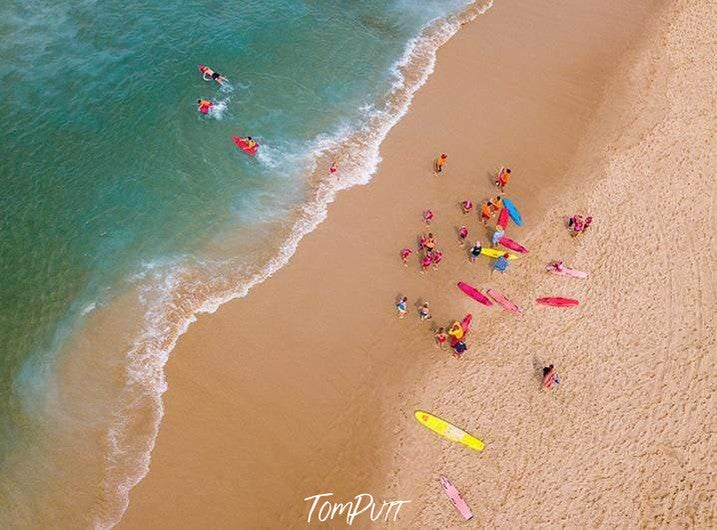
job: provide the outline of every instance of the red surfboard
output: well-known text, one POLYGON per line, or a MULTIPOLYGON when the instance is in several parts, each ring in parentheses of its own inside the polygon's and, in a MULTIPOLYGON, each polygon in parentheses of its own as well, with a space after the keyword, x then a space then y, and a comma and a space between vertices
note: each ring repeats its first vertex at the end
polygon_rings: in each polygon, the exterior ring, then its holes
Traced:
POLYGON ((255 156, 258 149, 259 145, 258 143, 252 147, 249 147, 245 140, 238 136, 233 136, 232 139, 235 145, 244 152, 250 156, 255 156))
POLYGON ((528 249, 520 244, 509 238, 503 235, 498 241, 504 247, 519 253, 527 253, 528 249))
POLYGON ((580 304, 578 300, 560 297, 544 297, 536 299, 537 304, 547 305, 557 307, 574 307, 580 304))
POLYGON ((492 301, 474 287, 464 282, 458 282, 457 287, 470 297, 482 304, 488 306, 492 306, 492 301))
POLYGON ((508 221, 509 215, 508 210, 504 207, 500 210, 499 217, 498 216, 497 226, 501 227, 504 231, 506 229, 508 221))

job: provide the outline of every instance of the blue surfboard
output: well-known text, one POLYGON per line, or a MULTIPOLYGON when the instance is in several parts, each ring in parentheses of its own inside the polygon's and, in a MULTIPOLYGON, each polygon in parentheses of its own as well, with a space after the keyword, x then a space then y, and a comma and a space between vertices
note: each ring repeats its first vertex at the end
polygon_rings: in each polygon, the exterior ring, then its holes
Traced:
POLYGON ((509 199, 505 198, 502 201, 504 206, 507 210, 510 217, 518 226, 522 226, 522 218, 516 206, 509 199))

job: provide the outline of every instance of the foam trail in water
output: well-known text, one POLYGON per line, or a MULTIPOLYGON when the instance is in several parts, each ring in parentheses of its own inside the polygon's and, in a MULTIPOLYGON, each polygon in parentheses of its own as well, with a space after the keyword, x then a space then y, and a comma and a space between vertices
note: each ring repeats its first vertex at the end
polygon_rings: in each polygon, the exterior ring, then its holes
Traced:
MULTIPOLYGON (((423 28, 419 36, 409 41, 401 58, 393 67, 394 80, 389 94, 379 103, 365 108, 365 124, 358 130, 344 127, 332 135, 322 135, 316 138, 311 149, 310 170, 316 171, 320 161, 327 157, 339 159, 340 170, 336 175, 321 178, 315 188, 312 199, 300 207, 300 215, 290 234, 276 254, 259 272, 203 299, 196 297, 181 298, 174 293, 189 290, 183 282, 192 275, 180 267, 175 267, 168 273, 162 273, 159 267, 148 266, 146 273, 155 287, 147 287, 148 291, 164 293, 157 299, 147 293, 147 302, 151 304, 145 316, 145 332, 137 339, 128 353, 127 383, 123 408, 116 413, 114 422, 106 435, 109 452, 103 489, 106 496, 119 495, 118 503, 95 515, 94 527, 107 528, 117 524, 127 508, 130 490, 147 474, 151 455, 164 411, 162 397, 167 388, 164 370, 169 354, 179 338, 200 313, 211 313, 227 301, 245 296, 252 287, 264 281, 289 262, 302 238, 313 230, 326 218, 327 208, 340 190, 368 183, 381 161, 379 148, 388 133, 407 111, 417 90, 424 84, 434 69, 437 49, 444 44, 466 23, 489 10, 494 3, 490 1, 478 7, 474 4, 457 15, 434 20, 423 28), (130 435, 132 414, 150 404, 152 431, 139 445, 130 435)), ((269 167, 278 163, 271 147, 262 145, 257 158, 269 167)))

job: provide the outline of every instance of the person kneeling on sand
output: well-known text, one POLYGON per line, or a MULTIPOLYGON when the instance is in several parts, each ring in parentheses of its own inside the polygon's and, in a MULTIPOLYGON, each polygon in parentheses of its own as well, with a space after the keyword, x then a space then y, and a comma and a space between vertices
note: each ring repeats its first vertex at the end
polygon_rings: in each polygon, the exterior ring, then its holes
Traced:
POLYGON ((458 358, 460 359, 467 349, 467 346, 465 342, 460 340, 456 342, 455 342, 452 346, 454 350, 454 357, 458 358))
POLYGON ((506 271, 508 267, 509 261, 508 262, 509 255, 510 254, 506 253, 505 254, 497 259, 494 265, 494 269, 492 270, 497 270, 502 273, 506 271))
POLYGON ((433 318, 430 314, 429 308, 429 304, 430 303, 427 302, 423 303, 419 310, 419 317, 421 321, 427 320, 433 318))

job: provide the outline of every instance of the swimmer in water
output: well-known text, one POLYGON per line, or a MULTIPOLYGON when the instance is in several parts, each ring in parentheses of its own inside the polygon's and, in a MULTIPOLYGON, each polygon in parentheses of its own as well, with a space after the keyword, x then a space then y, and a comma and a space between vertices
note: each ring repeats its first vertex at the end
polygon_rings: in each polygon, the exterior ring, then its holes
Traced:
POLYGON ((213 80, 217 82, 218 84, 222 85, 227 79, 219 73, 214 71, 210 68, 206 66, 202 66, 200 70, 202 74, 202 76, 205 81, 209 81, 213 80))
POLYGON ((203 114, 208 114, 209 111, 213 104, 212 102, 208 100, 198 99, 197 102, 198 107, 198 111, 203 114))

